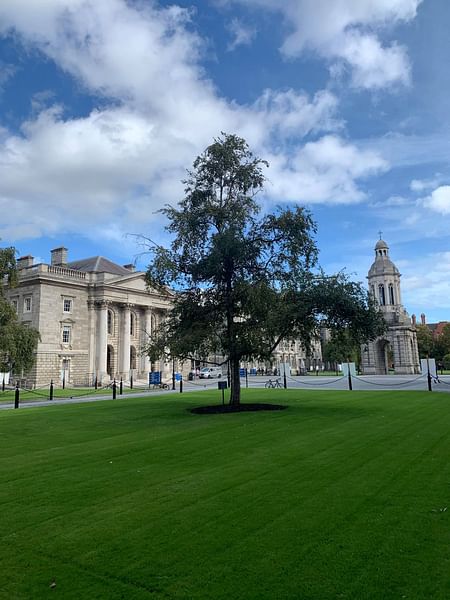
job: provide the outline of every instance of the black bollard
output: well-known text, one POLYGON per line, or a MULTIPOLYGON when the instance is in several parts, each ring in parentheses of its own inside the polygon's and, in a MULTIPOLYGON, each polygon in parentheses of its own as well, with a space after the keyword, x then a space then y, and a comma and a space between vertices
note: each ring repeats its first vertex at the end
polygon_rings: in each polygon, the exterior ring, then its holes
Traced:
POLYGON ((5 376, 3 376, 2 387, 2 391, 5 391, 5 376))
POLYGON ((17 381, 15 391, 15 395, 14 408, 17 409, 19 408, 19 402, 20 394, 19 385, 17 381))
POLYGON ((94 385, 96 391, 98 388, 98 381, 97 376, 95 376, 95 380, 94 385))
POLYGON ((52 379, 50 385, 49 400, 53 400, 54 390, 53 380, 52 379))
POLYGON ((283 380, 284 389, 287 389, 287 382, 286 371, 286 367, 284 367, 283 380))
POLYGON ((63 371, 62 389, 65 389, 65 371, 63 371))
POLYGON ((427 354, 427 377, 428 391, 432 392, 432 385, 431 380, 432 382, 431 376, 429 362, 429 358, 427 354))
POLYGON ((116 399, 117 393, 117 388, 115 379, 113 380, 112 391, 113 395, 112 398, 115 399, 116 399))
POLYGON ((179 392, 182 393, 183 393, 183 380, 181 376, 180 381, 180 385, 179 392))
POLYGON ((351 392, 352 390, 352 379, 351 375, 350 366, 349 362, 347 363, 348 369, 348 387, 351 392))
POLYGON ((246 367, 245 371, 246 383, 246 388, 248 388, 248 370, 246 367))
POLYGON ((133 374, 131 374, 130 377, 130 389, 133 389, 133 374))
POLYGON ((123 380, 121 376, 120 380, 119 389, 119 395, 122 395, 123 393, 123 380))

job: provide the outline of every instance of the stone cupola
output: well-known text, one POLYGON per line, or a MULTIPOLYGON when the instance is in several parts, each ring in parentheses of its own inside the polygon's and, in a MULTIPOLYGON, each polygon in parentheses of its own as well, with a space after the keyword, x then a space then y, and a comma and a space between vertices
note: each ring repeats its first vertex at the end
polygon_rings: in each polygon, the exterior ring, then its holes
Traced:
POLYGON ((375 259, 368 273, 368 281, 370 294, 375 298, 380 308, 388 320, 396 315, 398 319, 402 313, 406 314, 402 306, 400 282, 401 275, 398 269, 389 257, 389 246, 384 240, 380 239, 376 244, 375 249, 375 259))

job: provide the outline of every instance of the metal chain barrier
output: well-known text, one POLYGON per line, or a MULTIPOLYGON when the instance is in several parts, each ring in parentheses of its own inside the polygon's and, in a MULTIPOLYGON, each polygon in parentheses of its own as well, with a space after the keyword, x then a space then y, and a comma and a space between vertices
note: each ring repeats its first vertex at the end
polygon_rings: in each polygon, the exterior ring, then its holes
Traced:
POLYGON ((344 379, 345 379, 346 376, 342 376, 333 380, 329 381, 314 383, 312 383, 300 381, 289 376, 285 377, 290 381, 291 381, 300 386, 302 385, 316 387, 334 384, 335 383, 344 379))
POLYGON ((427 375, 421 375, 411 380, 406 381, 399 383, 385 383, 373 382, 365 379, 359 376, 354 376, 353 374, 352 378, 361 381, 370 385, 385 387, 399 387, 411 384, 425 377, 427 375))

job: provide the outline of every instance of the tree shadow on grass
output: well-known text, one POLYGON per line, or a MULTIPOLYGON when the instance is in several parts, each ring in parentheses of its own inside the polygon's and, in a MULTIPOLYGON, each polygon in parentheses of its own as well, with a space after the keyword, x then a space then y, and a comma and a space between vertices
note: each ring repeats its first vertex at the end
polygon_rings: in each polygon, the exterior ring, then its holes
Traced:
POLYGON ((246 412, 269 411, 279 411, 288 408, 288 406, 275 404, 263 403, 240 403, 239 405, 223 404, 203 406, 190 409, 190 412, 194 414, 224 414, 246 412))

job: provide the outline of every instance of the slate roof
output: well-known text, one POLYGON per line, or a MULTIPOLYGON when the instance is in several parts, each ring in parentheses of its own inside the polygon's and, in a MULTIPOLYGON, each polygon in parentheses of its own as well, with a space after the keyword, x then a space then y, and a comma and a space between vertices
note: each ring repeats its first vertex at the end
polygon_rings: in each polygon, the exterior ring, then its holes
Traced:
POLYGON ((67 267, 71 269, 87 272, 102 273, 108 273, 116 275, 129 275, 133 272, 101 256, 95 256, 67 263, 67 267))

